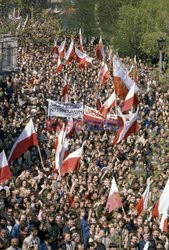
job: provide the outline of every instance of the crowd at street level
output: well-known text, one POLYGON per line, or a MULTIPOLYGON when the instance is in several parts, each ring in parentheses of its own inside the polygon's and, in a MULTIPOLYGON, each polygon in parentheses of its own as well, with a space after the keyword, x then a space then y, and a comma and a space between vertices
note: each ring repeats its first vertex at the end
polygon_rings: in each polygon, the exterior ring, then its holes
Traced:
MULTIPOLYGON (((31 117, 37 130, 39 143, 45 168, 42 168, 36 147, 32 147, 21 157, 14 161, 10 167, 14 178, 1 185, 0 196, 0 249, 38 249, 42 250, 49 249, 115 249, 144 249, 146 242, 150 241, 149 250, 160 249, 169 249, 168 234, 160 231, 159 226, 159 218, 151 219, 152 209, 167 181, 169 174, 168 165, 169 161, 168 145, 169 147, 168 133, 169 109, 168 105, 169 91, 164 91, 152 76, 153 69, 146 66, 139 60, 138 65, 138 87, 140 88, 139 103, 140 130, 117 145, 112 144, 114 131, 85 130, 85 124, 82 130, 75 133, 69 138, 70 152, 76 150, 85 141, 84 150, 79 171, 62 177, 56 171, 52 172, 54 163, 56 131, 46 131, 45 122, 47 114, 47 99, 58 100, 63 86, 65 73, 72 78, 69 90, 69 100, 80 102, 95 108, 96 100, 96 89, 104 102, 114 90, 113 80, 110 78, 104 87, 100 86, 98 80, 98 71, 101 63, 95 57, 95 46, 89 43, 84 46, 89 55, 94 58, 93 65, 81 70, 75 61, 63 66, 63 70, 57 74, 56 65, 53 61, 53 54, 42 47, 29 47, 29 38, 26 47, 19 49, 18 60, 21 71, 6 77, 0 83, 0 100, 1 104, 0 111, 0 151, 4 150, 8 156, 13 144, 31 117), (112 180, 112 175, 115 177, 123 203, 124 210, 118 209, 109 214, 106 209, 106 203, 112 180), (145 189, 149 177, 153 181, 150 192, 149 207, 142 215, 138 216, 135 206, 145 189)), ((131 60, 123 59, 124 63, 130 68, 131 60)), ((59 41, 64 41, 62 36, 59 41)))

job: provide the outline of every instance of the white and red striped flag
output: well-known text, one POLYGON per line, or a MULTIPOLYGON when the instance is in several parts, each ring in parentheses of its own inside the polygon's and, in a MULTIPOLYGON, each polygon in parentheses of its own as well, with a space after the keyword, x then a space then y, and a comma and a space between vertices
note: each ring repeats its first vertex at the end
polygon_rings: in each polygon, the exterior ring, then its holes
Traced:
MULTIPOLYGON (((118 96, 122 99, 125 100, 125 98, 127 95, 129 90, 130 90, 134 83, 134 81, 129 77, 127 68, 121 63, 120 59, 116 56, 114 56, 113 59, 113 71, 114 81, 115 91, 118 96)), ((139 90, 136 84, 136 93, 139 90)))
POLYGON ((60 59, 63 59, 65 54, 66 38, 60 45, 58 48, 58 52, 60 59))
POLYGON ((165 211, 169 206, 169 178, 162 193, 160 197, 156 203, 154 208, 153 211, 153 217, 156 217, 164 213, 165 211))
POLYGON ((103 61, 105 58, 105 54, 103 45, 102 41, 102 37, 100 36, 99 44, 96 45, 96 56, 98 60, 103 61))
POLYGON ((137 131, 138 131, 139 126, 138 125, 137 119, 138 115, 138 111, 137 109, 136 113, 132 114, 128 121, 126 119, 119 110, 119 117, 121 117, 123 121, 123 126, 119 130, 116 135, 114 139, 113 144, 117 144, 118 143, 122 140, 127 138, 128 136, 137 131))
POLYGON ((109 196, 107 202, 106 207, 108 210, 110 214, 114 209, 121 208, 123 206, 121 197, 120 196, 116 182, 114 177, 113 176, 111 187, 109 194, 109 196))
POLYGON ((81 29, 80 27, 79 32, 79 39, 80 47, 80 51, 84 52, 83 51, 83 42, 81 29))
POLYGON ((168 208, 167 208, 162 215, 161 219, 160 226, 161 231, 167 233, 168 231, 168 208))
POLYGON ((13 161, 19 157, 23 154, 32 146, 37 146, 38 144, 37 135, 35 131, 34 125, 32 119, 31 119, 22 132, 18 138, 15 142, 11 150, 11 152, 8 159, 9 165, 10 165, 12 161, 13 161))
POLYGON ((72 40, 68 49, 65 55, 66 64, 68 64, 74 59, 75 53, 74 45, 74 41, 72 40))
POLYGON ((96 109, 99 110, 101 109, 102 105, 100 95, 99 97, 98 92, 96 92, 96 109))
POLYGON ((108 112, 110 112, 111 108, 115 107, 116 106, 117 106, 116 100, 116 96, 114 91, 111 96, 105 101, 100 110, 100 112, 105 118, 108 112))
POLYGON ((79 50, 80 49, 75 48, 75 52, 77 61, 79 63, 80 67, 81 68, 85 68, 87 65, 92 63, 93 58, 90 57, 86 54, 79 50))
POLYGON ((66 173, 74 172, 78 170, 80 163, 81 158, 83 149, 83 145, 82 147, 73 152, 68 155, 68 157, 66 157, 61 166, 60 171, 61 175, 64 175, 66 173))
POLYGON ((0 183, 3 183, 8 180, 11 179, 12 176, 9 165, 8 164, 8 163, 4 150, 0 153, 0 183))
POLYGON ((136 94, 137 88, 135 83, 133 83, 133 85, 129 91, 126 97, 123 105, 122 112, 129 110, 134 107, 138 105, 138 98, 136 94))
POLYGON ((68 147, 68 142, 66 138, 65 140, 65 135, 64 126, 62 127, 57 139, 56 138, 55 147, 55 169, 59 171, 60 173, 60 168, 62 164, 62 162, 65 156, 66 153, 67 155, 68 147))
POLYGON ((58 57, 57 64, 56 72, 59 73, 61 70, 62 72, 63 67, 61 62, 60 57, 58 57))
POLYGON ((138 215, 142 214, 143 211, 147 209, 148 205, 149 195, 150 191, 150 187, 151 183, 149 183, 146 188, 142 196, 138 202, 136 206, 136 209, 138 213, 138 215))
POLYGON ((101 86, 102 85, 106 84, 110 76, 110 73, 108 69, 107 64, 106 65, 103 61, 100 69, 98 75, 100 82, 101 86))
POLYGON ((63 89, 62 90, 61 97, 61 101, 67 103, 69 100, 68 93, 70 81, 70 77, 68 80, 67 77, 67 73, 65 76, 63 89))

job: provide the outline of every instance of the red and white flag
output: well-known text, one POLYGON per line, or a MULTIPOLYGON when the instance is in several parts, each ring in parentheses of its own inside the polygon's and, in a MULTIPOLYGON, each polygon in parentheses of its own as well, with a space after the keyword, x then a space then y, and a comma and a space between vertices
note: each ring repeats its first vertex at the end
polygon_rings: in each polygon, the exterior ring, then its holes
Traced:
POLYGON ((111 96, 105 101, 100 110, 100 112, 105 118, 108 112, 109 113, 111 109, 112 108, 116 106, 117 106, 116 100, 116 96, 114 91, 111 96))
POLYGON ((113 178, 110 191, 106 206, 106 207, 108 210, 110 214, 114 209, 121 208, 123 206, 122 201, 122 200, 118 191, 118 189, 114 176, 113 178))
POLYGON ((74 59, 75 53, 74 45, 74 41, 72 40, 68 49, 65 55, 66 64, 68 64, 74 59))
POLYGON ((77 61, 79 63, 80 67, 81 68, 85 68, 87 65, 92 63, 93 58, 90 57, 86 54, 79 50, 80 49, 75 48, 75 52, 77 61))
POLYGON ((58 74, 61 70, 62 72, 63 67, 59 56, 58 58, 56 71, 58 74))
POLYGON ((154 208, 153 211, 153 217, 156 217, 164 213, 167 208, 168 210, 169 204, 169 178, 164 189, 160 197, 156 203, 154 208))
POLYGON ((23 154, 32 146, 37 146, 38 144, 37 135, 35 131, 34 125, 32 119, 31 119, 22 132, 18 138, 15 142, 11 150, 11 152, 8 159, 9 165, 10 165, 12 161, 13 161, 19 157, 23 154))
MULTIPOLYGON (((115 91, 118 96, 122 99, 125 100, 126 95, 127 97, 128 92, 131 88, 133 86, 134 82, 128 75, 128 71, 126 67, 121 63, 120 59, 116 56, 114 56, 113 59, 113 73, 114 79, 115 91)), ((138 91, 139 90, 136 84, 136 91, 138 91)))
POLYGON ((71 78, 67 79, 67 75, 65 75, 64 84, 61 95, 61 101, 67 103, 69 100, 68 93, 70 81, 70 79, 71 78))
POLYGON ((75 151, 69 154, 68 157, 66 157, 61 166, 60 171, 61 175, 64 175, 66 173, 74 172, 78 170, 79 167, 82 154, 83 146, 82 147, 75 151))
POLYGON ((129 91, 126 97, 123 105, 122 112, 129 110, 134 107, 138 105, 138 98, 136 94, 137 88, 135 82, 129 91))
POLYGON ((166 209, 164 213, 163 213, 161 218, 160 227, 161 231, 167 233, 168 231, 168 209, 166 209))
POLYGON ((64 125, 61 130, 55 143, 55 169, 57 169, 60 173, 60 168, 66 152, 68 149, 68 142, 66 138, 65 140, 65 136, 64 125))
POLYGON ((100 96, 99 96, 97 92, 96 93, 96 109, 99 110, 100 110, 102 105, 100 96))
POLYGON ((58 52, 60 59, 63 59, 64 58, 65 50, 66 42, 66 38, 60 45, 58 48, 58 52))
POLYGON ((80 51, 84 52, 83 51, 83 43, 82 36, 81 27, 79 30, 79 39, 80 47, 80 51))
POLYGON ((122 114, 119 110, 119 117, 121 117, 123 121, 123 125, 119 131, 117 133, 113 142, 113 144, 117 144, 118 143, 122 140, 127 138, 128 136, 137 131, 138 131, 139 126, 138 125, 137 119, 138 115, 138 111, 137 109, 136 113, 132 114, 128 121, 127 120, 122 114))
POLYGON ((152 184, 148 184, 142 196, 138 202, 136 206, 136 209, 138 213, 138 215, 142 214, 143 211, 147 209, 148 205, 149 196, 150 190, 150 185, 152 184))
POLYGON ((74 125, 73 120, 71 117, 70 120, 69 119, 66 123, 65 132, 65 136, 64 134, 65 138, 71 136, 74 132, 74 125))
POLYGON ((8 163, 4 150, 0 153, 0 183, 3 183, 8 180, 11 179, 12 176, 9 165, 8 164, 8 163))
POLYGON ((106 65, 103 61, 102 64, 98 74, 99 80, 101 85, 102 85, 106 84, 110 76, 110 73, 108 69, 107 64, 106 65))
POLYGON ((100 36, 99 44, 96 45, 96 56, 98 60, 103 61, 105 58, 105 54, 103 45, 102 41, 102 37, 100 36))
POLYGON ((54 40, 54 45, 53 50, 52 48, 53 53, 58 55, 58 51, 57 40, 54 40))

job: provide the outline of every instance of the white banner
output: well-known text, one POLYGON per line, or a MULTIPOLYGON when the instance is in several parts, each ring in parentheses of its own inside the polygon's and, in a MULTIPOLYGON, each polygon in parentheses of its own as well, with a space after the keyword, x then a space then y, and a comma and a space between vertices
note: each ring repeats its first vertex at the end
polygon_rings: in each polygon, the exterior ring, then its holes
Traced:
POLYGON ((66 103, 57 101, 53 101, 48 99, 48 116, 56 116, 60 117, 75 118, 82 118, 83 116, 84 111, 83 104, 79 103, 74 104, 72 103, 66 103))

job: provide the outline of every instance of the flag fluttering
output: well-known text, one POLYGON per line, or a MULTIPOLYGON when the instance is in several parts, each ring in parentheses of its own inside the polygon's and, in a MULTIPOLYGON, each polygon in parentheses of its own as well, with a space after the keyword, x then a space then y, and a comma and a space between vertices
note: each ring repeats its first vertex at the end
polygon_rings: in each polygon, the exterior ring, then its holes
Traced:
POLYGON ((72 40, 68 49, 65 55, 66 64, 68 64, 74 59, 75 53, 74 45, 74 41, 72 40))
MULTIPOLYGON (((134 80, 129 77, 127 68, 121 63, 120 59, 116 56, 114 56, 113 59, 113 72, 114 80, 115 92, 121 99, 125 100, 125 98, 127 95, 129 90, 130 90, 134 83, 134 80)), ((136 84, 136 88, 135 91, 137 92, 139 90, 136 84)))
POLYGON ((117 133, 113 142, 113 144, 117 144, 118 143, 122 140, 127 138, 128 136, 137 131, 138 131, 138 127, 139 128, 137 120, 138 116, 138 111, 137 109, 136 113, 132 114, 128 121, 127 120, 122 114, 119 110, 119 115, 122 119, 123 121, 123 125, 119 131, 117 133))
POLYGON ((102 37, 100 36, 99 44, 96 45, 96 56, 98 60, 103 61, 105 58, 105 54, 103 45, 102 41, 102 37))
POLYGON ((66 173, 74 172, 78 170, 80 163, 81 158, 83 149, 83 145, 82 147, 73 152, 68 155, 68 157, 66 157, 61 166, 60 171, 61 175, 64 175, 66 173))
POLYGON ((18 138, 15 142, 11 150, 11 152, 8 159, 9 165, 10 165, 12 161, 16 159, 26 152, 31 146, 37 146, 38 144, 37 135, 35 131, 34 125, 32 119, 31 119, 22 132, 18 138))
POLYGON ((116 96, 114 91, 111 96, 105 101, 100 110, 100 112, 105 118, 107 114, 107 113, 111 111, 110 110, 114 107, 117 106, 116 100, 116 96))
POLYGON ((106 84, 110 76, 110 73, 108 69, 107 64, 106 65, 103 61, 102 64, 98 74, 98 77, 101 85, 102 85, 106 84))
POLYGON ((12 175, 10 169, 6 156, 4 150, 0 153, 0 183, 3 183, 8 180, 11 179, 12 175))
POLYGON ((124 102, 122 110, 122 112, 129 110, 134 107, 138 105, 138 98, 136 93, 137 89, 136 84, 134 83, 130 90, 129 90, 124 102))
POLYGON ((147 209, 148 205, 149 196, 150 190, 150 185, 152 184, 148 184, 142 196, 138 202, 136 206, 136 209, 138 213, 138 215, 142 214, 143 211, 147 209))
POLYGON ((164 213, 169 206, 169 178, 162 193, 160 197, 156 203, 154 208, 153 211, 153 217, 156 217, 164 213))
POLYGON ((109 196, 107 202, 106 207, 108 210, 110 214, 113 210, 123 207, 121 206, 123 206, 121 197, 120 196, 116 182, 114 177, 113 176, 111 187, 109 194, 109 196))

